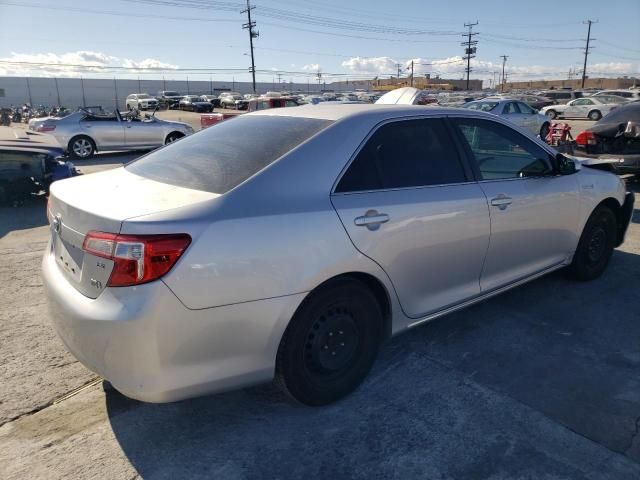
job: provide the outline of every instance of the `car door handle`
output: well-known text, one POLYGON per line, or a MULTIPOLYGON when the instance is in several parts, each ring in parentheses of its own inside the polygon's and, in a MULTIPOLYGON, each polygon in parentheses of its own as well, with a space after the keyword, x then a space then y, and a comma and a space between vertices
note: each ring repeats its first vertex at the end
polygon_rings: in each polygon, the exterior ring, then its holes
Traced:
POLYGON ((386 214, 375 211, 369 211, 363 216, 357 217, 353 220, 356 226, 366 226, 370 230, 375 230, 379 228, 380 224, 388 222, 390 217, 386 214))
POLYGON ((498 196, 498 197, 491 199, 491 205, 499 207, 502 210, 506 209, 508 205, 509 205, 513 202, 512 198, 502 195, 498 196))

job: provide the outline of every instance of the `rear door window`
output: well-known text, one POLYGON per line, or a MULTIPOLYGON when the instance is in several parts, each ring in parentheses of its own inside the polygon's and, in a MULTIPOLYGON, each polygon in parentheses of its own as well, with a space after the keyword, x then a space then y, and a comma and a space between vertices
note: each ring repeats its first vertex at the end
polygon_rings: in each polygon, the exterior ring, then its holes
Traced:
POLYGON ((298 117, 250 115, 227 120, 155 151, 127 165, 126 169, 132 173, 161 182, 182 187, 222 194, 232 189, 311 137, 331 124, 330 120, 302 118, 298 117))
POLYGON ((438 119, 418 119, 398 121, 383 125, 377 129, 358 154, 340 181, 336 189, 338 193, 439 185, 466 182, 466 176, 457 152, 442 121, 438 119))

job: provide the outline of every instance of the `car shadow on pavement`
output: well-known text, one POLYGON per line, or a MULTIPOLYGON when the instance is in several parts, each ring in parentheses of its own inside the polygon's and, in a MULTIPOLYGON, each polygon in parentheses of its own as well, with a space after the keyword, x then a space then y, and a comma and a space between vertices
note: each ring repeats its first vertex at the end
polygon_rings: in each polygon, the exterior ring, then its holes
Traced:
POLYGON ((421 326, 386 343, 370 376, 354 394, 336 404, 321 408, 309 408, 292 403, 270 385, 164 405, 143 404, 126 398, 115 391, 106 391, 106 404, 112 429, 124 453, 143 478, 489 478, 640 478, 640 304, 637 289, 640 278, 640 256, 617 250, 606 273, 596 281, 576 284, 559 272, 540 279, 495 298, 421 326))
POLYGON ((34 196, 32 197, 27 197, 9 206, 6 205, 0 206, 0 239, 12 231, 22 230, 39 227, 47 224, 46 208, 47 200, 46 196, 34 196))

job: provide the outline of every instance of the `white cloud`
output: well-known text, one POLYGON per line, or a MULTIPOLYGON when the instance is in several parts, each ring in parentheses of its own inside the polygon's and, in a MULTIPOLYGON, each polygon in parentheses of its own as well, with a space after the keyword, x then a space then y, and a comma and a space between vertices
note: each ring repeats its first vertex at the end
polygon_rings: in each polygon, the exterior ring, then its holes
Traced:
MULTIPOLYGON (((90 73, 96 73, 105 72, 104 67, 125 67, 134 69, 147 68, 160 68, 170 70, 178 68, 174 65, 150 58, 139 61, 120 58, 100 52, 88 51, 77 51, 62 54, 46 53, 21 53, 13 52, 7 57, 0 57, 0 75, 25 75, 42 77, 51 76, 77 77, 90 73), (1 63, 3 62, 15 62, 13 63, 1 63)), ((106 73, 120 72, 116 69, 112 71, 107 70, 106 73)))
POLYGON ((320 65, 316 63, 311 63, 313 64, 307 64, 302 67, 302 70, 305 71, 311 71, 316 72, 321 70, 321 66, 320 65))
POLYGON ((380 57, 354 57, 342 62, 342 66, 356 73, 388 74, 388 73, 396 71, 396 61, 391 58, 386 56, 380 57))

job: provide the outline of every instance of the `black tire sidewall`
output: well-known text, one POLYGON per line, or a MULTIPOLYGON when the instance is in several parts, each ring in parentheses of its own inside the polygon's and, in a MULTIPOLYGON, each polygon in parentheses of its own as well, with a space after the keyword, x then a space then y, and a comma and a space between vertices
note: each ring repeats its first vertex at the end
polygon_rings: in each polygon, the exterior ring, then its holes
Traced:
POLYGON ((277 372, 287 392, 298 401, 307 405, 324 405, 340 399, 355 389, 367 375, 376 358, 382 331, 382 314, 376 298, 366 286, 357 280, 343 279, 332 283, 311 294, 298 309, 285 333, 279 349, 277 361, 277 372), (323 378, 310 373, 305 365, 304 350, 307 340, 307 336, 315 321, 331 307, 347 306, 352 313, 359 332, 359 342, 356 357, 346 371, 335 375, 329 375, 323 378))
POLYGON ((605 206, 599 206, 591 215, 586 224, 578 244, 570 269, 573 277, 579 280, 591 280, 600 276, 605 270, 609 262, 615 247, 616 225, 616 218, 611 209, 605 206), (603 227, 606 233, 607 240, 606 250, 598 262, 594 264, 590 263, 588 259, 588 249, 592 234, 599 227, 603 227))
POLYGON ((76 136, 70 140, 68 149, 69 153, 73 158, 80 159, 88 159, 92 157, 96 152, 96 148, 95 144, 92 139, 86 136, 76 136), (92 148, 91 152, 88 156, 84 157, 77 156, 73 148, 73 146, 76 141, 82 139, 88 140, 92 148))

